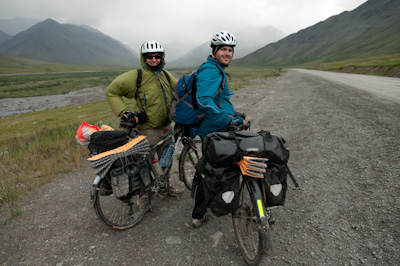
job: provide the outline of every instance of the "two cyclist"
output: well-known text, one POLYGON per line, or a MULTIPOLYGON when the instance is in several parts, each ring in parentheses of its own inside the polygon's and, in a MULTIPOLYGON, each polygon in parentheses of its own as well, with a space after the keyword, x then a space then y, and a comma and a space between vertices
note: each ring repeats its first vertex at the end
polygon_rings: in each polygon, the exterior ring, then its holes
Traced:
MULTIPOLYGON (((153 146, 172 132, 170 110, 172 93, 178 82, 169 72, 163 69, 164 65, 165 50, 160 43, 153 41, 142 44, 141 51, 142 79, 138 71, 134 70, 129 71, 117 77, 108 87, 106 91, 107 99, 114 113, 124 121, 138 123, 138 133, 148 137, 149 145, 153 146), (128 111, 122 97, 130 99, 135 99, 136 103, 133 112, 128 111), (141 78, 141 84, 137 83, 141 78)), ((197 71, 197 102, 200 110, 207 114, 197 127, 198 134, 202 140, 208 133, 226 131, 229 125, 246 124, 243 116, 237 115, 230 101, 230 91, 224 69, 229 66, 232 59, 237 41, 233 34, 222 30, 212 36, 211 43, 212 54, 208 57, 206 61, 197 71), (218 92, 223 81, 225 85, 222 91, 218 92)), ((203 192, 203 188, 200 171, 196 171, 192 191, 194 191, 195 204, 192 214, 192 227, 199 227, 205 220, 205 215, 207 208, 203 192)), ((172 141, 170 140, 157 148, 157 154, 160 159, 165 147, 172 141)), ((182 193, 170 187, 169 195, 176 196, 182 193)), ((168 179, 170 175, 170 168, 167 173, 168 179)), ((203 160, 199 159, 199 167, 203 160)))

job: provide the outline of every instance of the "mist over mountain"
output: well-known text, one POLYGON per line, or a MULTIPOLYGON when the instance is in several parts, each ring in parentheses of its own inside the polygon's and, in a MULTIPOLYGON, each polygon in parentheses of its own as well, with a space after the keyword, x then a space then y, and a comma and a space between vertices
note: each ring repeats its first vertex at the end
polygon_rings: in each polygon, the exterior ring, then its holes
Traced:
POLYGON ((60 24, 52 19, 48 19, 35 25, 24 31, 19 33, 9 40, 0 45, 0 53, 6 55, 34 59, 43 61, 54 62, 69 64, 81 64, 131 66, 140 66, 139 59, 120 42, 92 28, 78 26, 67 24, 60 24))
POLYGON ((352 11, 347 11, 288 36, 280 41, 269 44, 262 48, 242 58, 233 61, 232 65, 247 65, 269 67, 283 67, 298 66, 306 64, 318 64, 324 62, 331 62, 352 59, 394 54, 400 54, 400 1, 396 0, 370 0, 352 11))
MULTIPOLYGON (((369 0, 354 10, 341 13, 288 36, 274 27, 255 27, 236 32, 232 31, 238 40, 232 65, 270 67, 315 67, 325 62, 374 57, 378 56, 400 54, 400 0, 369 0)), ((34 20, 18 18, 10 20, 0 19, 0 54, 17 57, 58 63, 125 66, 133 68, 140 67, 139 53, 140 47, 129 47, 97 30, 85 25, 62 24, 50 19, 28 26, 34 20), (11 24, 15 29, 10 29, 11 24)), ((163 43, 166 50, 166 68, 195 67, 203 63, 211 52, 208 40, 196 45, 185 43, 180 40, 170 43, 163 43)))
MULTIPOLYGON (((271 26, 265 27, 250 27, 244 30, 236 32, 232 32, 235 36, 238 42, 236 48, 235 46, 234 58, 240 58, 264 46, 269 43, 277 41, 286 36, 286 34, 279 30, 271 26)), ((208 41, 194 48, 176 60, 167 64, 170 67, 179 67, 198 66, 206 60, 207 56, 211 54, 210 42, 208 41)))
POLYGON ((0 30, 0 45, 6 41, 10 40, 12 37, 12 36, 0 30))
POLYGON ((18 17, 19 18, 7 19, 0 19, 0 30, 12 36, 14 36, 20 32, 27 30, 27 29, 36 24, 40 22, 40 21, 33 19, 26 18, 22 18, 18 17))

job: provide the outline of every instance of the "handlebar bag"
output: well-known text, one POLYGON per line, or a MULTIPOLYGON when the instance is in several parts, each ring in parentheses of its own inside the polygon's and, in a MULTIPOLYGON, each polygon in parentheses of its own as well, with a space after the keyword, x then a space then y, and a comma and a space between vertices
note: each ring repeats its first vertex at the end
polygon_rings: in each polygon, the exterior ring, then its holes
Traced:
POLYGON ((276 135, 272 135, 270 131, 260 131, 259 133, 264 139, 264 146, 265 144, 264 152, 266 152, 262 155, 269 159, 269 163, 285 164, 289 161, 290 152, 286 145, 286 141, 280 136, 276 135))
POLYGON ((96 154, 111 150, 126 144, 127 140, 128 140, 127 133, 123 131, 97 131, 99 132, 94 132, 91 136, 90 141, 90 145, 89 143, 88 147, 92 154, 96 154))
POLYGON ((268 158, 268 162, 273 163, 284 164, 288 162, 290 153, 285 141, 281 136, 276 135, 272 135, 270 131, 261 131, 257 133, 247 134, 243 131, 239 131, 234 133, 239 141, 239 148, 243 155, 248 156, 252 156, 263 157, 268 158))
POLYGON ((238 150, 236 140, 234 135, 230 133, 226 132, 215 132, 207 135, 204 140, 203 153, 207 159, 207 160, 212 166, 217 168, 226 167, 230 167, 236 164, 240 159, 240 154, 238 150))

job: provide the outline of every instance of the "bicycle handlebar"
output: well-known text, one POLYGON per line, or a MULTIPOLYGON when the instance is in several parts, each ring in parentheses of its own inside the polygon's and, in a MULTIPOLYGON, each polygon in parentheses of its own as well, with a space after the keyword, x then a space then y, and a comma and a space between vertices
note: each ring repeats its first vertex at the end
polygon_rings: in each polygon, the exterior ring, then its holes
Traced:
POLYGON ((246 124, 232 124, 228 125, 228 131, 237 131, 246 130, 250 129, 251 123, 251 121, 246 121, 246 124))

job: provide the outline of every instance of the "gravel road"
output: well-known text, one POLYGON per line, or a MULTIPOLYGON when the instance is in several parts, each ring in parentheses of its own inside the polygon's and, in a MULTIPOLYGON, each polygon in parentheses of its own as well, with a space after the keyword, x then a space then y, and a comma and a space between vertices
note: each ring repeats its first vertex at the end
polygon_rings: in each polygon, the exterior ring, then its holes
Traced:
MULTIPOLYGON (((290 166, 300 185, 300 189, 295 189, 291 182, 285 206, 272 209, 276 223, 272 229, 273 253, 263 258, 262 265, 399 265, 400 235, 400 104, 383 97, 295 70, 290 70, 286 75, 266 80, 254 80, 250 85, 235 92, 232 100, 238 111, 244 111, 252 122, 252 131, 264 129, 285 137, 291 151, 290 166)), ((244 264, 234 237, 231 219, 227 216, 217 218, 210 214, 206 223, 198 229, 190 228, 190 215, 193 202, 187 190, 180 198, 155 199, 152 210, 137 227, 121 232, 112 231, 101 224, 88 204, 93 173, 88 162, 83 160, 80 168, 72 172, 63 174, 54 182, 46 185, 28 195, 21 203, 22 214, 0 227, 0 265, 240 265, 244 264)), ((182 187, 174 173, 173 183, 182 187)), ((1 221, 6 218, 3 211, 1 221)))

